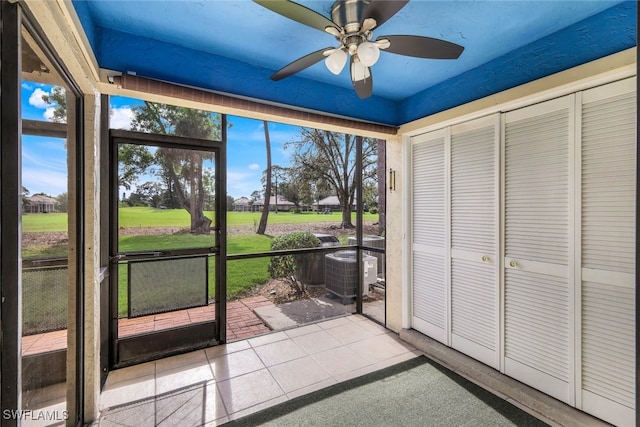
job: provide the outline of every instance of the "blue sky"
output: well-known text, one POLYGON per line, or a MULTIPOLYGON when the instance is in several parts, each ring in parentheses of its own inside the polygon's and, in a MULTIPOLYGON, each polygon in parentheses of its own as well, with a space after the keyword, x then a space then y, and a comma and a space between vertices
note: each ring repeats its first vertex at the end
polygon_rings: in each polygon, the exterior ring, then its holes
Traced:
MULTIPOLYGON (((228 116, 228 120, 233 126, 228 130, 227 171, 227 184, 228 194, 234 197, 249 196, 253 191, 262 189, 261 179, 262 173, 266 166, 266 154, 264 130, 262 121, 233 116, 228 116)), ((23 184, 32 194, 40 192, 55 196, 67 191, 67 174, 65 141, 58 138, 25 136, 23 136, 22 175, 23 184)), ((42 101, 42 95, 50 92, 52 86, 23 81, 22 88, 22 117, 26 119, 41 120, 50 120, 53 108, 42 101)), ((284 148, 284 143, 296 139, 299 135, 299 127, 270 122, 269 127, 273 165, 288 166, 290 154, 284 148)), ((129 129, 133 107, 142 104, 140 100, 121 97, 111 97, 111 128, 129 129)))

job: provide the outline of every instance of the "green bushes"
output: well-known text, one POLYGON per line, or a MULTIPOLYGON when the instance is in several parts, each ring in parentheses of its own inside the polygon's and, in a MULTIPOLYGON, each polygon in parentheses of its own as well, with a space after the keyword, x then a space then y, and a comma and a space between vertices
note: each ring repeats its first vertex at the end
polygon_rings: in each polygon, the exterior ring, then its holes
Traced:
MULTIPOLYGON (((301 265, 306 255, 285 255, 283 256, 272 256, 268 268, 269 272, 272 278, 285 278, 297 293, 302 293, 301 284, 297 281, 295 276, 301 265)), ((321 246, 321 241, 310 232, 296 232, 276 237, 271 241, 271 249, 274 251, 294 249, 312 248, 321 246)))

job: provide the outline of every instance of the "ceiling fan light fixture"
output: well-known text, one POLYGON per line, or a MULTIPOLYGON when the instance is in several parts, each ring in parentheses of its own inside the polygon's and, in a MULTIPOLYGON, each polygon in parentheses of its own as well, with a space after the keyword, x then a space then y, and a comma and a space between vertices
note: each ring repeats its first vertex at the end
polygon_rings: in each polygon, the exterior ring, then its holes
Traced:
POLYGON ((363 64, 358 58, 359 57, 355 57, 351 64, 351 71, 352 81, 360 81, 365 80, 371 76, 370 72, 368 67, 363 64))
POLYGON ((328 56, 325 60, 325 64, 329 71, 336 75, 340 74, 344 67, 346 63, 347 59, 347 53, 340 49, 336 49, 335 51, 328 56))
POLYGON ((358 46, 357 51, 358 57, 363 65, 367 67, 373 66, 378 60, 380 55, 380 51, 379 47, 375 43, 367 42, 362 43, 358 46))

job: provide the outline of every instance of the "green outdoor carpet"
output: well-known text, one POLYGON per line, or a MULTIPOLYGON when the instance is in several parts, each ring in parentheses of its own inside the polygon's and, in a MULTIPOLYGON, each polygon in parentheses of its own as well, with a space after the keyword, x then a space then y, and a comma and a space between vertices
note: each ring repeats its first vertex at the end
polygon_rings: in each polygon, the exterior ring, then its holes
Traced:
POLYGON ((513 405, 425 357, 421 356, 402 363, 302 396, 228 423, 224 427, 265 425, 276 426, 402 426, 474 426, 545 426, 546 424, 513 405))

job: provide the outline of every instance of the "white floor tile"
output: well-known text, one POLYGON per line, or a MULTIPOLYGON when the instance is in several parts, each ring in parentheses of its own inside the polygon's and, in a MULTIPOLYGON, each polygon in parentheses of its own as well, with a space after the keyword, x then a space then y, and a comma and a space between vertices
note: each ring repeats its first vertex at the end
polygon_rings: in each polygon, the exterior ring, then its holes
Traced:
POLYGON ((375 364, 402 354, 408 352, 407 348, 385 334, 381 335, 377 335, 348 345, 348 348, 354 351, 368 361, 375 364))
POLYGON ((209 364, 203 365, 192 365, 184 368, 180 368, 158 372, 156 375, 156 395, 178 390, 193 385, 205 383, 214 379, 209 364))
POLYGON ((166 358, 155 361, 156 369, 156 373, 169 370, 197 365, 201 366, 207 364, 208 360, 203 349, 197 351, 191 352, 166 358))
POLYGON ((338 377, 348 372, 355 371, 371 365, 371 363, 366 360, 354 351, 346 347, 339 347, 320 353, 318 353, 312 356, 317 363, 331 375, 335 377, 338 377))
POLYGON ((253 372, 226 380, 218 383, 218 389, 225 406, 227 413, 231 414, 263 403, 284 395, 283 391, 267 369, 253 372))
POLYGON ((326 331, 320 330, 320 331, 292 338, 292 341, 305 351, 308 354, 313 354, 334 348, 339 347, 342 343, 326 331))
POLYGON ((283 332, 274 332, 276 333, 271 333, 261 336, 254 338, 249 339, 248 341, 251 346, 255 348, 264 345, 284 340, 290 337, 283 332))
POLYGON ((294 391, 317 383, 331 378, 331 375, 310 357, 303 358, 294 360, 274 366, 269 369, 273 376, 285 392, 289 393, 294 391))
POLYGON ((265 368, 266 367, 252 348, 240 351, 210 359, 210 363, 214 376, 217 381, 225 380, 234 377, 265 368))
POLYGON ((256 352, 266 366, 268 367, 303 357, 307 355, 299 346, 289 339, 254 348, 256 352))
POLYGON ((155 374, 155 362, 149 362, 136 365, 116 370, 109 372, 105 386, 109 386, 116 383, 123 381, 131 380, 137 378, 144 377, 155 374))
POLYGON ((322 329, 316 324, 312 324, 306 326, 290 329, 284 332, 290 337, 291 338, 292 338, 311 333, 321 331, 322 329))
POLYGON ((103 409, 126 403, 133 402, 154 396, 155 392, 155 378, 153 374, 148 376, 136 378, 129 380, 119 382, 114 384, 109 387, 105 387, 100 398, 100 409, 103 409))
POLYGON ((319 323, 318 322, 318 326, 325 330, 329 329, 346 325, 351 323, 348 319, 349 316, 344 316, 346 317, 341 317, 337 318, 327 321, 319 323))
POLYGON ((243 340, 221 345, 212 347, 205 349, 205 353, 209 360, 213 358, 232 353, 252 348, 247 340, 243 340))
POLYGON ((373 330, 367 329, 361 326, 364 322, 360 322, 356 323, 352 323, 326 330, 327 332, 339 340, 343 344, 350 344, 377 335, 373 330))

